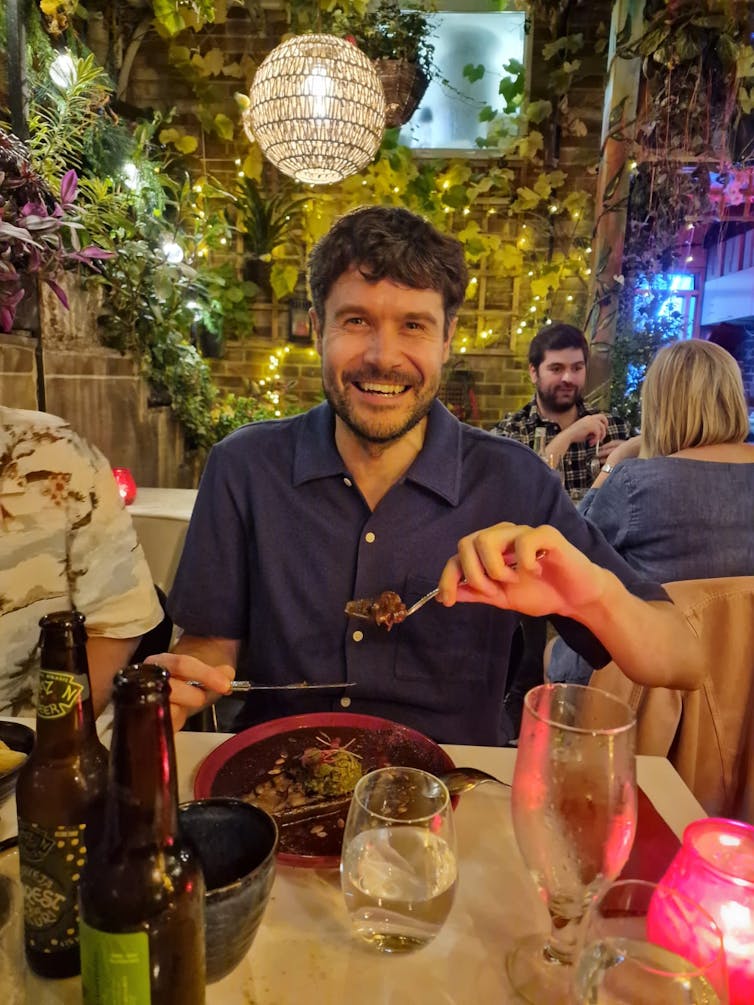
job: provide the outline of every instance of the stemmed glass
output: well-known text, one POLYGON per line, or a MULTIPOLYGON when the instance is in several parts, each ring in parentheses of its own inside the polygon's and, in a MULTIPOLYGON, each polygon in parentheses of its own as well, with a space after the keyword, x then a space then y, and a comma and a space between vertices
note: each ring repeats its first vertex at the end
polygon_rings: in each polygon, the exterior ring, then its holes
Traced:
POLYGON ((551 916, 551 931, 546 940, 534 935, 518 941, 507 959, 508 976, 516 992, 534 1005, 561 999, 567 994, 579 923, 593 898, 620 873, 628 857, 636 827, 635 717, 630 708, 614 696, 593 687, 569 684, 543 684, 526 694, 512 789, 512 817, 518 847, 551 916))
POLYGON ((356 785, 345 826, 341 864, 341 884, 354 935, 375 947, 386 952, 405 952, 421 948, 436 936, 450 911, 454 899, 457 877, 457 864, 453 813, 447 787, 439 778, 419 769, 398 766, 381 768, 362 777, 356 785))
POLYGON ((722 934, 712 917, 699 905, 681 893, 665 886, 638 880, 614 882, 591 906, 585 919, 579 941, 580 949, 574 970, 573 1005, 661 1002, 665 1005, 724 1005, 728 1002, 726 966, 722 934))

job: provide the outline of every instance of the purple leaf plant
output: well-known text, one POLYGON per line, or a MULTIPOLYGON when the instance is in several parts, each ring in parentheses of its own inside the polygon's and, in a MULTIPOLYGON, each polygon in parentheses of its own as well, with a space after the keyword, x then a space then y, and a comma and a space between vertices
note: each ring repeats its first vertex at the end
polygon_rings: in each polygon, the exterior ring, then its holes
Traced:
POLYGON ((61 180, 59 200, 55 197, 46 182, 33 168, 26 148, 16 137, 0 129, 0 331, 7 332, 12 328, 18 306, 26 294, 25 279, 35 275, 48 284, 63 305, 68 308, 66 295, 56 280, 65 267, 74 263, 82 263, 94 268, 98 260, 112 258, 114 253, 94 246, 80 247, 78 231, 82 229, 76 214, 74 204, 78 190, 78 177, 74 170, 68 171, 61 180))

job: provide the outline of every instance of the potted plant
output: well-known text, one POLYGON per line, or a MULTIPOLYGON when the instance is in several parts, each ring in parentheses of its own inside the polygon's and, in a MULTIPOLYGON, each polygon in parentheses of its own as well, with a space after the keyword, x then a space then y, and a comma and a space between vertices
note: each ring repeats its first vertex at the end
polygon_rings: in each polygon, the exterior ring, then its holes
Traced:
POLYGON ((18 307, 28 292, 34 279, 40 278, 48 284, 64 306, 68 307, 66 295, 55 279, 66 265, 83 262, 91 265, 97 259, 111 258, 113 254, 92 246, 81 248, 77 233, 81 226, 73 209, 79 183, 75 171, 68 171, 61 181, 59 198, 55 197, 47 184, 31 165, 28 150, 15 136, 0 129, 0 331, 7 332, 12 329, 18 307))
POLYGON ((424 94, 433 74, 432 24, 425 11, 418 7, 403 8, 393 0, 380 0, 377 6, 369 9, 360 17, 353 11, 347 14, 341 8, 336 8, 330 18, 328 30, 353 42, 372 60, 383 85, 386 102, 386 125, 390 127, 402 125, 410 119, 424 94))
POLYGON ((255 180, 245 177, 239 185, 235 193, 235 202, 238 213, 236 223, 242 239, 245 256, 244 278, 253 282, 259 287, 265 299, 271 299, 273 288, 278 295, 292 292, 298 277, 298 269, 290 266, 292 282, 289 290, 286 282, 273 282, 273 253, 285 243, 302 221, 302 209, 307 197, 298 195, 289 188, 285 188, 268 197, 255 180))

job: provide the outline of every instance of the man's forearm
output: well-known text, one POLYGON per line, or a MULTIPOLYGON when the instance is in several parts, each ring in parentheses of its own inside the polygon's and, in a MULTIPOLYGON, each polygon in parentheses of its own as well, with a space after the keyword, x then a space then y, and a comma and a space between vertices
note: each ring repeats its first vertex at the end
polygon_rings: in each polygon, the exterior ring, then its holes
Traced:
POLYGON ((567 452, 572 442, 568 429, 562 431, 546 444, 545 453, 547 457, 552 456, 556 465, 557 465, 567 452))
POLYGON ((630 594, 615 576, 610 572, 608 587, 600 601, 573 615, 594 633, 627 676, 638 683, 651 686, 662 686, 686 690, 698 688, 701 684, 706 670, 703 660, 703 650, 692 628, 680 610, 671 603, 660 601, 646 602, 630 594))
POLYGON ((95 717, 102 713, 111 697, 114 677, 117 672, 128 664, 140 640, 140 636, 122 639, 106 637, 89 636, 87 643, 87 656, 89 667, 92 698, 95 717))

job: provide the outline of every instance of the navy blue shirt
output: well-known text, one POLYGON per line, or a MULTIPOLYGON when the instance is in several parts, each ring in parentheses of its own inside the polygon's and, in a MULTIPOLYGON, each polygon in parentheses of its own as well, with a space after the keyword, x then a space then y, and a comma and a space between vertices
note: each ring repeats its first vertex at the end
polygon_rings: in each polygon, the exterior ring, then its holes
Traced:
MULTIPOLYGON (((500 721, 511 642, 520 615, 482 604, 459 604, 449 609, 433 603, 392 631, 343 615, 348 599, 374 596, 394 589, 408 605, 433 588, 462 536, 501 521, 534 525, 551 523, 595 562, 614 571, 632 592, 645 599, 667 599, 660 586, 643 582, 576 510, 554 474, 527 446, 460 423, 436 400, 430 411, 423 449, 406 474, 371 511, 346 469, 334 443, 334 416, 327 402, 293 418, 244 426, 213 448, 208 459, 169 604, 171 618, 189 634, 242 640, 244 652, 238 674, 258 683, 349 680, 358 684, 346 692, 349 711, 383 716, 412 726, 441 742, 494 745, 502 740, 500 721)), ((249 695, 235 729, 282 715, 343 709, 340 693, 249 695)), ((599 666, 610 658, 594 637, 578 623, 556 617, 551 620, 571 645, 599 666)))

